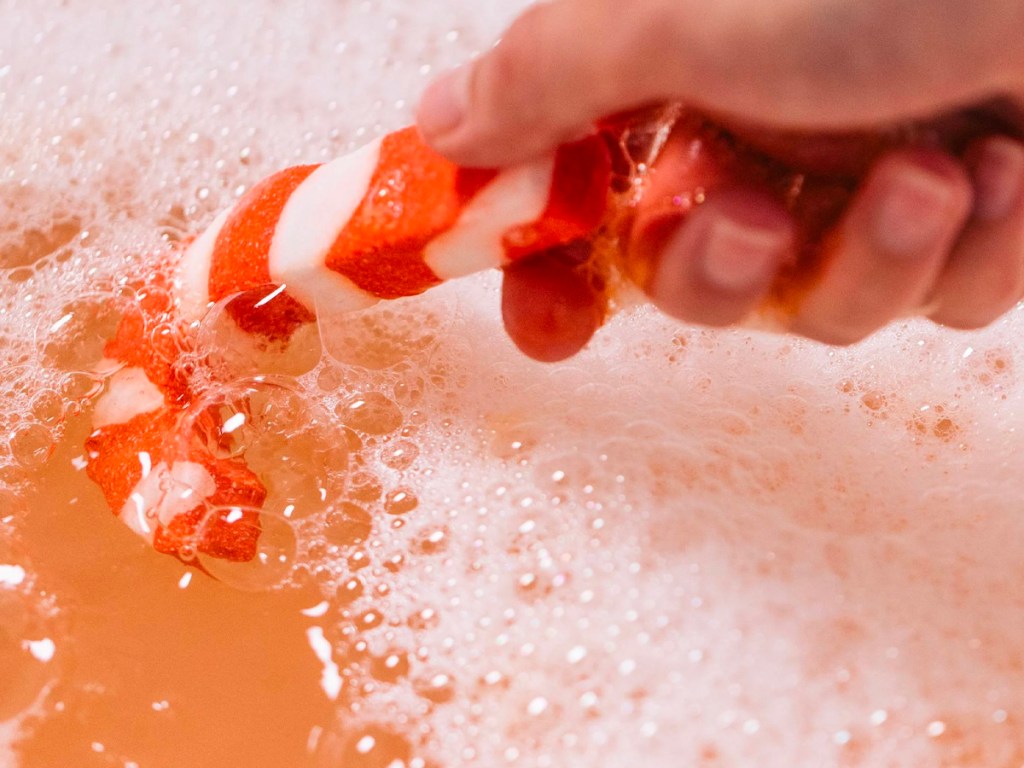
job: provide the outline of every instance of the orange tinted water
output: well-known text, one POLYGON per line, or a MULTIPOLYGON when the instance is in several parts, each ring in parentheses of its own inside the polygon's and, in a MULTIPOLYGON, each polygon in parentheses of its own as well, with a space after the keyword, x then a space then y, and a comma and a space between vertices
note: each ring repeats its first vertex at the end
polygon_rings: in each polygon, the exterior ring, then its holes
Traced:
POLYGON ((319 602, 316 591, 300 590, 264 595, 239 593, 154 552, 121 529, 83 473, 71 469, 71 459, 80 452, 73 439, 83 437, 81 429, 73 429, 27 497, 31 512, 18 527, 31 554, 39 589, 58 596, 62 619, 53 663, 60 672, 49 694, 46 718, 27 724, 25 740, 18 744, 23 766, 108 766, 133 761, 140 765, 302 765, 311 728, 330 719, 328 701, 316 693, 320 667, 310 651, 304 632, 313 622, 299 612, 319 602))

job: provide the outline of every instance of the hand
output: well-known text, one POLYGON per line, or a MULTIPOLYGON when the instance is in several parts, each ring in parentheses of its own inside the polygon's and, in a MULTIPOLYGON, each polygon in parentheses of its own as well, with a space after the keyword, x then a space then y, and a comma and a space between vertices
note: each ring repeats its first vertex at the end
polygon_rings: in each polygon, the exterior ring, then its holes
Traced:
MULTIPOLYGON (((765 153, 800 166, 837 158, 866 161, 852 172, 857 188, 824 241, 830 243, 826 267, 792 313, 792 331, 830 343, 853 343, 899 317, 920 313, 956 328, 980 327, 1011 308, 1024 295, 1024 146, 1016 139, 1020 104, 1006 95, 1024 90, 1024 6, 1014 1, 922 0, 783 0, 779 2, 676 0, 557 0, 527 10, 488 54, 432 84, 419 108, 419 126, 435 148, 462 164, 494 166, 522 161, 583 133, 601 116, 664 100, 680 101, 728 126, 765 153), (893 147, 873 139, 895 125, 941 123, 955 110, 999 98, 1000 130, 976 138, 962 153, 893 147)), ((685 215, 657 204, 686 186, 686 144, 679 136, 666 147, 631 237, 636 256, 655 264, 643 286, 660 309, 684 320, 722 326, 742 320, 766 296, 780 268, 791 258, 799 221, 775 198, 756 187, 733 187, 685 215)), ((579 302, 551 285, 536 293, 537 270, 522 279, 511 271, 505 282, 506 319, 532 300, 531 315, 544 303, 563 320, 579 302)), ((555 322, 547 326, 548 339, 522 339, 518 322, 507 323, 514 338, 533 356, 551 359, 571 354, 589 334, 580 322, 555 322)))

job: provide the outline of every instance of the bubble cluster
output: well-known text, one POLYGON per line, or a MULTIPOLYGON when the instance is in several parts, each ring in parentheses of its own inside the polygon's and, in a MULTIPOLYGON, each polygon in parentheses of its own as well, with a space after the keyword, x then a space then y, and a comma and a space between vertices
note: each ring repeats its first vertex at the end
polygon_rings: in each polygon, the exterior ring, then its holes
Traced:
MULTIPOLYGON (((167 441, 200 445, 216 458, 243 459, 268 488, 263 508, 211 507, 204 526, 260 526, 260 550, 251 564, 189 553, 220 585, 197 572, 173 572, 174 590, 201 592, 210 605, 257 606, 302 597, 304 661, 317 667, 307 695, 326 707, 287 764, 358 767, 563 766, 1010 766, 1024 759, 1019 587, 1024 574, 1024 520, 1016 507, 1024 485, 1014 459, 1024 448, 1018 350, 1024 317, 1018 309, 989 330, 962 335, 912 321, 844 351, 751 332, 683 329, 648 308, 623 309, 579 358, 551 367, 524 360, 501 333, 496 275, 485 275, 303 328, 287 345, 239 332, 228 299, 191 327, 163 317, 147 328, 190 386, 191 404, 167 441)), ((121 316, 173 285, 173 266, 181 245, 263 176, 285 165, 329 159, 409 121, 415 97, 431 75, 485 47, 518 3, 314 2, 287 9, 261 0, 245 7, 189 2, 125 6, 113 31, 106 10, 11 1, 7 11, 18 21, 0 32, 0 591, 0 669, 0 743, 62 741, 62 706, 84 700, 86 727, 102 733, 150 649, 117 652, 81 690, 47 693, 63 674, 61 621, 75 625, 75 601, 47 593, 19 530, 55 511, 24 508, 24 489, 47 485, 76 487, 92 406, 114 370, 102 350, 121 316)), ((75 490, 64 514, 102 533, 87 588, 132 580, 135 552, 93 495, 75 490)), ((209 695, 152 702, 180 722, 219 722, 230 710, 209 695)), ((76 764, 133 764, 133 751, 110 746, 123 733, 85 739, 76 764)), ((164 652, 196 656, 187 612, 172 617, 164 652)), ((107 607, 127 638, 138 628, 113 608, 133 598, 113 590, 107 607)), ((140 728, 133 746, 142 754, 160 739, 140 728)), ((212 751, 191 764, 224 764, 212 751)))

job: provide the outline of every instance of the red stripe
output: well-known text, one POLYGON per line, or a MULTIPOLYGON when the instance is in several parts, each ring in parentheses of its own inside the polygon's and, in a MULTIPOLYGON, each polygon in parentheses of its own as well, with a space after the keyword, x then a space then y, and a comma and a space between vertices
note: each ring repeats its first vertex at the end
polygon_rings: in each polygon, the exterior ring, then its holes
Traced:
POLYGON ((149 381, 159 389, 169 404, 183 403, 187 397, 187 383, 176 363, 181 353, 180 340, 175 333, 160 333, 158 326, 170 327, 167 323, 172 298, 157 285, 148 287, 142 291, 139 306, 129 308, 119 322, 115 332, 105 346, 104 355, 129 367, 142 369, 149 381))
POLYGON ((602 224, 607 210, 611 173, 611 157, 603 139, 596 135, 573 143, 561 146, 556 154, 548 200, 544 211, 537 220, 510 228, 502 237, 507 262, 512 262, 543 251, 591 236, 602 224))
POLYGON ((148 454, 153 465, 161 462, 165 438, 173 429, 181 412, 179 408, 165 407, 159 411, 137 415, 125 423, 108 425, 94 432, 87 440, 85 446, 88 463, 86 473, 100 488, 111 510, 118 515, 142 477, 142 464, 139 457, 142 453, 148 454))
POLYGON ((273 283, 269 269, 269 252, 278 222, 288 200, 298 186, 319 166, 307 165, 289 168, 273 175, 258 184, 243 197, 226 221, 215 242, 208 285, 210 299, 215 302, 232 295, 246 294, 228 306, 228 312, 243 330, 271 338, 287 338, 301 325, 315 320, 312 310, 285 293, 260 307, 254 306, 278 287, 273 283))
POLYGON ((453 227, 467 203, 498 175, 494 170, 462 169, 438 155, 425 145, 415 128, 408 128, 386 136, 382 141, 379 159, 366 193, 353 215, 331 247, 326 260, 327 267, 343 275, 361 289, 378 298, 389 299, 418 294, 442 281, 424 262, 424 249, 430 241, 453 227))

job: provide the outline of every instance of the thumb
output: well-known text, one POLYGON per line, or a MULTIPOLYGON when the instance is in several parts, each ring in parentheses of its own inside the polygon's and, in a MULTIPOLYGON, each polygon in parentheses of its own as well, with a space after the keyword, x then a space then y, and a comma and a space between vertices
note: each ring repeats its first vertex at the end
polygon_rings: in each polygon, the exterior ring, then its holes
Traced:
POLYGON ((555 0, 532 7, 516 20, 495 47, 476 60, 438 79, 424 94, 417 116, 421 131, 434 148, 465 166, 497 166, 525 160, 588 131, 598 118, 661 100, 678 101, 728 120, 792 130, 852 130, 926 116, 1016 87, 1024 72, 1024 51, 1016 39, 1024 23, 1024 5, 1014 0, 945 0, 942 13, 936 13, 932 3, 913 0, 862 0, 858 2, 822 2, 818 0, 777 0, 771 3, 732 0, 555 0))
POLYGON ((636 94, 625 92, 625 75, 608 76, 616 58, 609 50, 608 31, 631 3, 619 3, 618 13, 614 12, 615 3, 604 0, 556 0, 532 6, 517 18, 492 49, 475 60, 441 76, 426 89, 417 111, 417 123, 426 140, 436 149, 464 166, 500 166, 531 158, 589 132, 595 119, 617 110, 618 105, 636 94))

